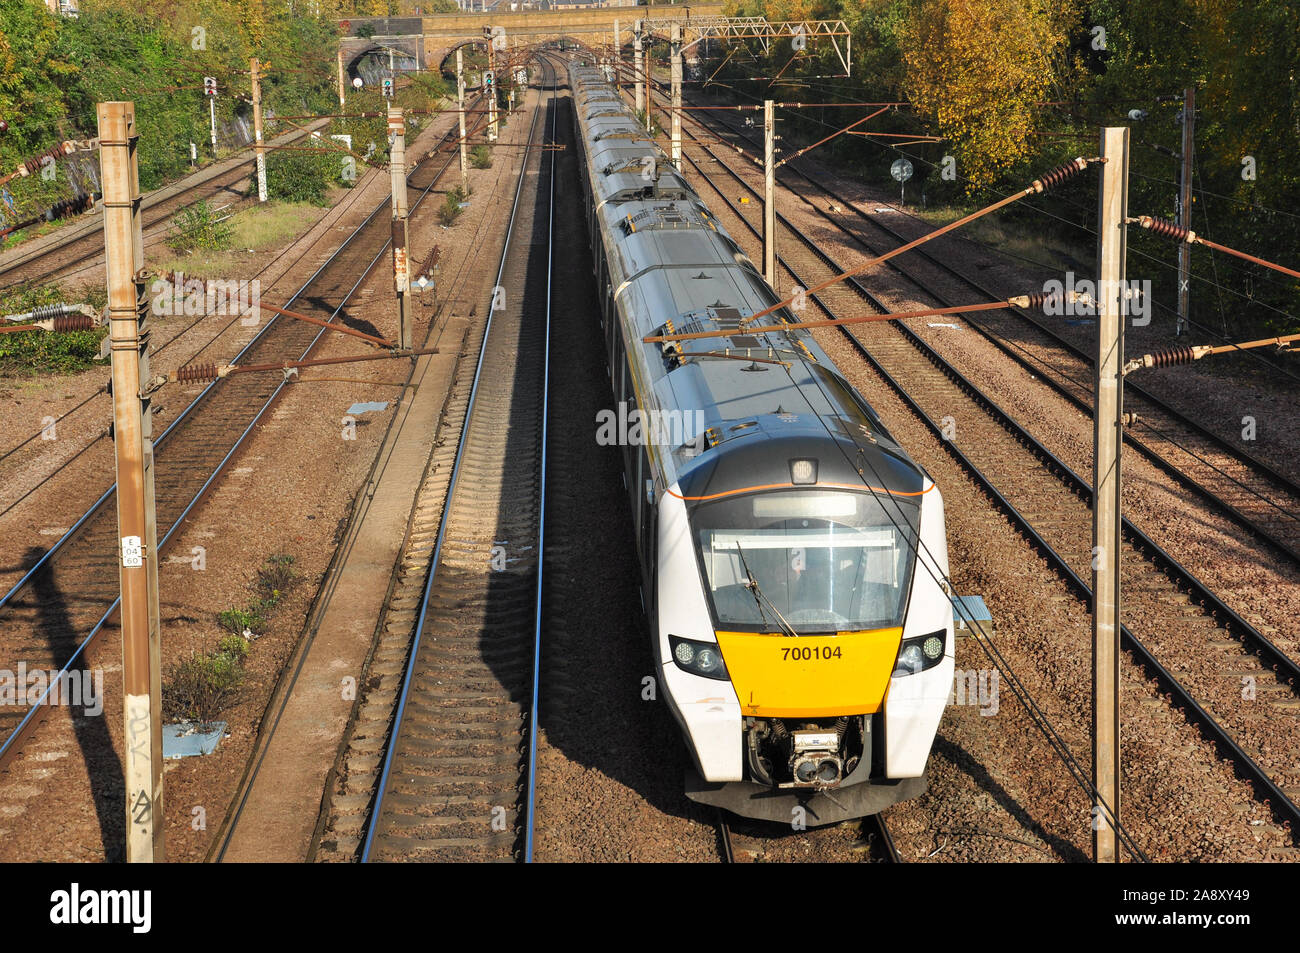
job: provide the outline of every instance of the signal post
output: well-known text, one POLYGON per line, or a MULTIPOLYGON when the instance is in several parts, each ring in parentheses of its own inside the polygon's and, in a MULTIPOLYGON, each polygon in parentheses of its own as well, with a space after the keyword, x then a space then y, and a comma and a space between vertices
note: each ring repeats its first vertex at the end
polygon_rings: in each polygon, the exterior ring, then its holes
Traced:
POLYGON ((391 139, 390 156, 392 223, 392 255, 394 274, 394 284, 398 307, 400 349, 409 350, 412 346, 412 333, 410 317, 409 292, 408 235, 408 203, 404 151, 404 117, 401 107, 389 107, 387 119, 389 135, 391 139))

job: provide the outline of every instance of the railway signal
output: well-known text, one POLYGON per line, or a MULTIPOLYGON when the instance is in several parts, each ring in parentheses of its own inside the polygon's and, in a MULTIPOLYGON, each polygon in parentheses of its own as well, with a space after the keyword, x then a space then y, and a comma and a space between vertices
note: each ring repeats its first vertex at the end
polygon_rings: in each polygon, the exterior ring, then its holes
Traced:
POLYGON ((211 148, 214 158, 217 151, 217 141, 215 121, 215 102, 217 91, 216 78, 208 76, 204 78, 204 92, 209 101, 210 121, 210 138, 211 148))
POLYGON ((456 51, 456 68, 458 107, 459 150, 459 160, 462 191, 468 195, 467 156, 465 105, 465 84, 462 49, 458 47, 456 51))
POLYGON ((391 100, 393 97, 393 80, 390 78, 383 78, 382 83, 382 93, 385 98, 391 100))
POLYGON ((126 847, 128 862, 161 862, 164 856, 162 743, 160 709, 161 692, 157 533, 154 502, 154 462, 150 400, 144 384, 150 380, 146 296, 143 278, 143 247, 136 149, 138 140, 133 102, 108 102, 97 106, 104 199, 104 239, 114 414, 113 433, 116 458, 121 631, 123 642, 123 684, 125 729, 126 847))
POLYGON ((412 334, 408 296, 410 288, 408 253, 408 204, 404 152, 405 143, 404 139, 405 131, 403 112, 400 107, 389 107, 387 120, 391 139, 390 156, 392 223, 392 253, 395 292, 398 304, 399 334, 399 348, 410 350, 412 334))

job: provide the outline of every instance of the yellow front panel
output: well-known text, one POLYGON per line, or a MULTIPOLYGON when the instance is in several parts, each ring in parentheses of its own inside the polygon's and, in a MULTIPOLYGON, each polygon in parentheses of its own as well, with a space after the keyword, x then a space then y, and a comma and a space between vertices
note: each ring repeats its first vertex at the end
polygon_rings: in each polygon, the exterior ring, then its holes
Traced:
POLYGON ((744 715, 779 717, 819 717, 872 713, 881 708, 901 642, 902 627, 875 630, 838 633, 834 635, 789 637, 778 633, 716 632, 716 636, 744 715))

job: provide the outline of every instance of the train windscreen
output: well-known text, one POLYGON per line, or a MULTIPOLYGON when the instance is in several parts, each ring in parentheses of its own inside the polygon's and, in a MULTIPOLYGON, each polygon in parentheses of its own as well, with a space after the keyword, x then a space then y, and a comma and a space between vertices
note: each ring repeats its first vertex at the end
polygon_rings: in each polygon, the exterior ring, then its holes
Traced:
POLYGON ((724 630, 791 631, 802 634, 865 630, 901 625, 915 557, 919 507, 908 499, 856 491, 777 491, 700 504, 691 516, 716 623, 724 630))

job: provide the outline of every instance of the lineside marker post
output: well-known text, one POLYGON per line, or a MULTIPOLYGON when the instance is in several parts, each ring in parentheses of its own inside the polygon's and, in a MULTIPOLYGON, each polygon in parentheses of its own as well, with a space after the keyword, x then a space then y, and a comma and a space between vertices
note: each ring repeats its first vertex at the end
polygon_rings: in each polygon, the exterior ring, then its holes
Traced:
MULTIPOLYGON (((1177 224, 1183 227, 1190 227, 1190 206, 1192 202, 1192 180, 1194 145, 1195 89, 1191 86, 1185 90, 1182 120, 1181 176, 1177 224)), ((1180 242, 1178 246, 1178 294, 1175 336, 1179 336, 1189 324, 1190 243, 1180 242)))
POLYGON ((255 57, 250 60, 250 65, 256 158, 258 193, 259 202, 267 202, 266 162, 265 147, 263 133, 262 104, 260 78, 260 61, 255 57))
POLYGON ((1126 230, 1128 179, 1129 131, 1126 127, 1106 127, 1102 130, 1100 155, 1107 161, 1102 165, 1099 199, 1096 385, 1093 527, 1093 778, 1100 802, 1093 806, 1092 837, 1095 862, 1112 864, 1119 861, 1115 825, 1120 813, 1120 721, 1119 672, 1121 624, 1121 470, 1124 324, 1126 311, 1126 230))
POLYGON ((456 62, 459 134, 459 159, 462 191, 468 194, 467 155, 465 104, 465 85, 462 48, 456 48, 456 62))
POLYGON ((141 382, 149 380, 147 309, 149 299, 141 276, 144 264, 134 103, 108 101, 97 106, 103 191, 107 308, 109 321, 119 543, 120 615, 123 646, 123 682, 125 727, 126 853, 129 862, 162 862, 164 854, 162 743, 160 709, 161 687, 157 541, 150 399, 141 395, 141 382))
POLYGON ((394 274, 394 284, 398 307, 399 331, 398 341, 400 349, 409 350, 412 346, 412 332, 409 300, 408 227, 408 202, 404 150, 404 125, 403 110, 399 107, 389 107, 387 116, 388 130, 391 140, 390 153, 392 225, 392 255, 394 274))
POLYGON ((764 215, 763 236, 764 278, 774 290, 776 286, 775 249, 776 232, 775 187, 775 131, 774 100, 764 100, 764 215))
POLYGON ((682 126, 681 119, 683 70, 681 25, 673 22, 671 29, 671 134, 670 158, 675 168, 680 172, 682 163, 682 126))

